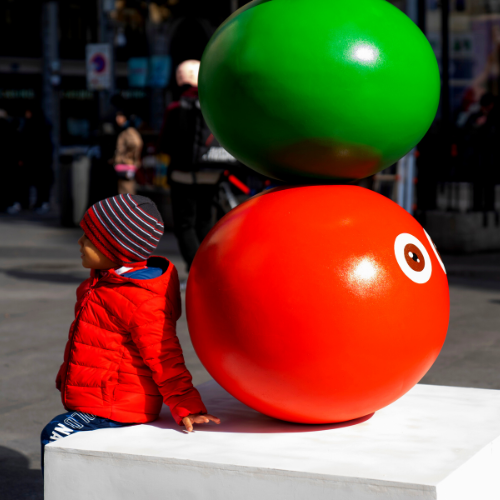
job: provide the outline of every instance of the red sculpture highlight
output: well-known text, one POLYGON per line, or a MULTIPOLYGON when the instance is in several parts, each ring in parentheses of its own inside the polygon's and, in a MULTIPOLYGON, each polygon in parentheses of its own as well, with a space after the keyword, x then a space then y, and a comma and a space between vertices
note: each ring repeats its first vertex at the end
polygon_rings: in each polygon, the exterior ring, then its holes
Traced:
POLYGON ((399 399, 422 378, 437 358, 445 339, 449 318, 449 292, 444 266, 430 238, 417 221, 395 203, 373 192, 355 186, 308 186, 276 189, 253 198, 226 215, 205 239, 192 265, 187 288, 187 317, 193 345, 203 364, 218 383, 239 400, 264 414, 287 421, 312 424, 342 422, 368 415, 399 399))

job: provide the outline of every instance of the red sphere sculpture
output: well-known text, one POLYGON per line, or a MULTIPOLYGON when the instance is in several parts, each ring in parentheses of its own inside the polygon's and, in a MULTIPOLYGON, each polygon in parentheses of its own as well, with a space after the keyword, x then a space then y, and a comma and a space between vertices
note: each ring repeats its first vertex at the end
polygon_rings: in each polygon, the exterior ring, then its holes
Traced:
POLYGON ((395 203, 373 192, 355 186, 307 186, 277 189, 255 197, 233 210, 220 221, 201 245, 190 272, 187 291, 187 318, 194 347, 203 364, 218 383, 241 402, 267 415, 287 421, 312 424, 342 422, 371 414, 400 398, 422 378, 437 358, 445 339, 449 318, 449 292, 444 266, 430 238, 417 221, 395 203))

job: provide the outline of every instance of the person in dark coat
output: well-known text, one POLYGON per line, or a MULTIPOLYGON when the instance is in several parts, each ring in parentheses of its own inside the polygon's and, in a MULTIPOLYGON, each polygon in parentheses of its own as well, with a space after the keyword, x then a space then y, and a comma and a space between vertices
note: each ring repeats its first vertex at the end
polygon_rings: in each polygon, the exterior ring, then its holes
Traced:
POLYGON ((498 172, 497 144, 500 137, 499 116, 496 98, 490 93, 485 93, 480 100, 480 110, 470 116, 465 126, 465 131, 468 148, 468 157, 471 167, 471 179, 473 183, 473 210, 486 212, 495 210, 495 188, 498 172))
MULTIPOLYGON (((1 192, 0 201, 1 204, 0 209, 3 211, 13 206, 16 201, 16 196, 14 195, 16 188, 22 180, 20 173, 18 135, 14 124, 5 110, 0 109, 0 144, 2 152, 2 181, 0 185, 1 192)), ((20 212, 21 205, 16 207, 20 212)))
POLYGON ((53 146, 51 136, 51 127, 46 121, 41 111, 27 108, 19 129, 19 137, 20 153, 19 164, 22 174, 20 183, 16 187, 14 208, 19 206, 26 209, 30 207, 30 188, 35 187, 36 196, 33 209, 39 213, 45 213, 49 211, 50 193, 54 178, 52 165, 53 161, 53 146))
POLYGON ((176 74, 177 84, 183 91, 180 99, 174 102, 167 108, 160 137, 160 150, 172 157, 168 172, 175 234, 188 271, 201 243, 214 224, 212 209, 214 201, 219 189, 219 182, 225 170, 237 163, 235 158, 222 148, 209 129, 201 112, 198 95, 198 83, 199 61, 189 60, 180 64, 176 74))

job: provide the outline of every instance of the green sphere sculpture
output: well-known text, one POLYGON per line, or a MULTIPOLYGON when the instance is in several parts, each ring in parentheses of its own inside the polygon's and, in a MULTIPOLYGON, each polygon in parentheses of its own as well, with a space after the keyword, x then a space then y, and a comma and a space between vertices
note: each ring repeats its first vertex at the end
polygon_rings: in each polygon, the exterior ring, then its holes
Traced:
POLYGON ((439 69, 431 46, 419 28, 404 14, 385 0, 254 0, 228 18, 210 40, 202 59, 199 82, 200 102, 207 123, 223 147, 243 163, 262 174, 289 182, 345 182, 369 176, 391 165, 411 150, 422 138, 432 123, 438 107, 440 88, 439 69))

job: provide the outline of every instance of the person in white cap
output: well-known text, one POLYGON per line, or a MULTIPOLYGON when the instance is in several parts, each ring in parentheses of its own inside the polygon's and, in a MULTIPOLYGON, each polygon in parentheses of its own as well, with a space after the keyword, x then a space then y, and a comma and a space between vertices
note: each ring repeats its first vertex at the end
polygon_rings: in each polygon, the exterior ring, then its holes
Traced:
POLYGON ((212 208, 213 202, 218 190, 219 180, 228 167, 237 163, 235 158, 222 148, 209 129, 202 115, 198 95, 198 77, 200 62, 195 60, 187 60, 179 65, 176 72, 177 85, 183 90, 180 100, 174 102, 167 108, 160 137, 160 149, 171 157, 168 178, 171 189, 171 197, 175 232, 181 253, 189 269, 200 244, 213 226, 212 208))

